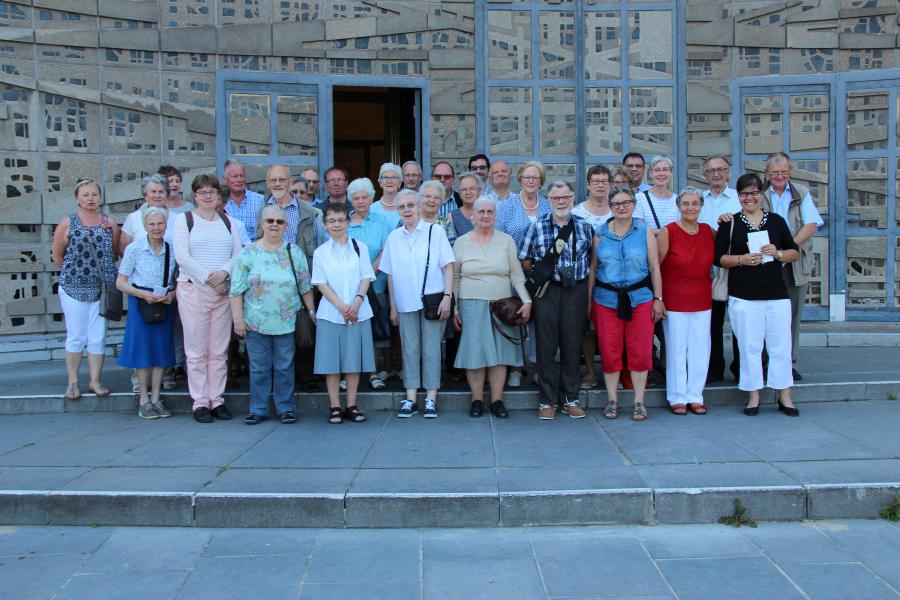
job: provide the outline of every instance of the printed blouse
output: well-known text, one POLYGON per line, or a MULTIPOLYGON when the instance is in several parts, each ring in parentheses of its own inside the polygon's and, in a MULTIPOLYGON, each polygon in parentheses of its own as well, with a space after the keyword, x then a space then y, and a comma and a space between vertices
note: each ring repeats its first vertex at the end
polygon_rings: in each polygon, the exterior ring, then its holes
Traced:
POLYGON ((101 280, 111 282, 116 279, 116 270, 112 245, 113 237, 113 228, 103 222, 96 226, 85 226, 75 213, 69 216, 69 239, 64 253, 59 285, 70 297, 83 302, 93 302, 99 299, 101 280))

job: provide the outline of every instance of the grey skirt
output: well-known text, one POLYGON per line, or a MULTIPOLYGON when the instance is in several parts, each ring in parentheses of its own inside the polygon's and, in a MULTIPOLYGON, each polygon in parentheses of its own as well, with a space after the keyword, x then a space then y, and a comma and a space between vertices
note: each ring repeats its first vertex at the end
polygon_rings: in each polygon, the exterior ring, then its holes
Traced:
MULTIPOLYGON (((504 338, 492 325, 488 300, 460 299, 459 304, 459 313, 462 320, 462 331, 454 367, 462 369, 475 369, 499 365, 522 366, 522 356, 519 346, 504 338)), ((508 336, 515 340, 519 340, 519 332, 517 327, 510 326, 498 321, 498 324, 508 336)))
POLYGON ((315 349, 314 372, 318 374, 365 373, 375 371, 375 366, 371 323, 368 318, 353 325, 339 324, 324 320, 318 320, 316 324, 316 344, 315 349))

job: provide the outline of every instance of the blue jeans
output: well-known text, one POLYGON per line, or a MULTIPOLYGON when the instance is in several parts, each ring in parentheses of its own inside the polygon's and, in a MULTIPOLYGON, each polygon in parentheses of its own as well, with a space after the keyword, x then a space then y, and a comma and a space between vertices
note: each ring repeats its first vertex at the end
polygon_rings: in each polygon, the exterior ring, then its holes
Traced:
POLYGON ((295 342, 293 332, 280 335, 268 335, 248 330, 246 337, 246 346, 250 367, 250 413, 264 417, 268 415, 268 401, 271 394, 279 416, 287 411, 296 411, 296 405, 294 397, 294 364, 295 342))

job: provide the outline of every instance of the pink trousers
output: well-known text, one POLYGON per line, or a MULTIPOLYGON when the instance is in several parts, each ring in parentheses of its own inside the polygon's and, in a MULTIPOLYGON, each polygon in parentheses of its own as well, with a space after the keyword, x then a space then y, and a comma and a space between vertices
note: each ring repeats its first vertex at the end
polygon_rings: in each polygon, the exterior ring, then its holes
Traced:
POLYGON ((227 372, 226 358, 233 324, 228 296, 202 289, 190 282, 179 282, 176 291, 179 312, 183 326, 187 376, 190 394, 193 401, 193 410, 202 407, 212 409, 224 403, 223 396, 226 384, 227 372))

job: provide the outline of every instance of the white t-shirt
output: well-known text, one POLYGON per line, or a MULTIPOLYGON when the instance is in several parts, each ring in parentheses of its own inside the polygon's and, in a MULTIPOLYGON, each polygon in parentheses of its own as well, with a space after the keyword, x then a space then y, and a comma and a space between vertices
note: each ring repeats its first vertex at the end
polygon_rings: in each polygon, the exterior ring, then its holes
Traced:
MULTIPOLYGON (((330 239, 314 251, 311 285, 326 283, 344 304, 350 304, 357 295, 361 281, 366 277, 373 283, 375 276, 366 245, 360 241, 356 240, 359 250, 358 257, 353 245, 353 241, 348 236, 347 243, 341 245, 330 239)), ((339 324, 345 324, 342 314, 327 298, 323 296, 316 314, 317 318, 339 324)), ((358 319, 362 321, 372 318, 373 312, 367 298, 364 297, 359 308, 358 319)))
POLYGON ((596 230, 597 227, 607 222, 612 216, 612 211, 607 211, 607 214, 601 216, 595 215, 587 210, 586 205, 591 201, 587 200, 581 203, 580 203, 572 209, 572 214, 581 218, 590 224, 591 228, 596 230))
POLYGON ((429 228, 431 229, 430 260, 427 279, 424 294, 444 292, 444 276, 441 269, 455 260, 453 252, 443 227, 430 224, 420 219, 415 229, 411 233, 404 227, 399 227, 389 234, 383 250, 379 270, 393 276, 394 303, 398 312, 414 312, 423 309, 421 298, 422 284, 425 279, 425 268, 428 251, 429 228))
POLYGON ((676 221, 680 218, 680 212, 676 203, 676 196, 673 192, 668 198, 658 198, 649 191, 645 192, 641 192, 636 195, 637 203, 637 207, 633 216, 637 218, 643 219, 647 226, 655 231, 663 228, 669 224, 676 221), (652 211, 647 196, 648 194, 653 204, 653 209, 652 211), (655 209, 656 219, 654 219, 654 211, 655 209))
POLYGON ((715 195, 710 188, 702 193, 704 202, 698 221, 709 225, 714 230, 718 230, 718 219, 723 213, 734 214, 742 210, 736 190, 726 186, 723 190, 721 194, 715 195))

